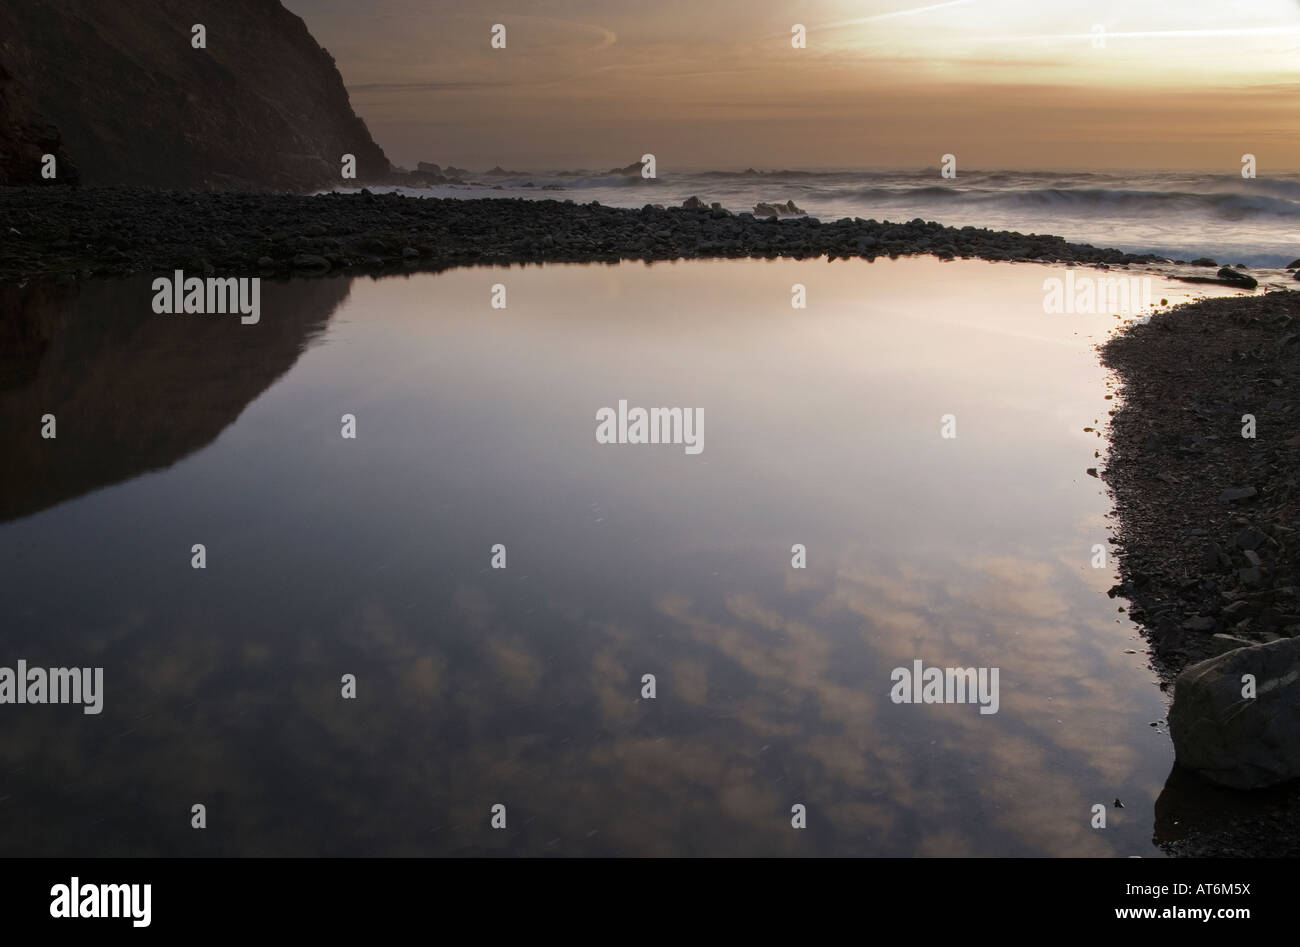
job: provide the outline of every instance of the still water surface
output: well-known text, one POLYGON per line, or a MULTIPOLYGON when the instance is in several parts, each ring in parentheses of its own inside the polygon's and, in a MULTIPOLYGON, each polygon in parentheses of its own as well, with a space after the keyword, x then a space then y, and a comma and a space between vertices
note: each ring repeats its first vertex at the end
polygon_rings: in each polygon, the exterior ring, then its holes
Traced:
MULTIPOLYGON (((1099 465, 1109 389, 1092 347, 1119 324, 1115 317, 1043 314, 1045 266, 884 259, 878 262, 734 261, 460 270, 407 277, 263 283, 261 323, 242 327, 237 317, 152 316, 148 280, 88 284, 69 294, 29 287, 6 298, 25 326, 0 363, 0 414, 6 451, 0 531, 1 665, 104 667, 104 711, 95 717, 72 707, 0 706, 0 854, 1152 855, 1153 807, 1172 765, 1163 700, 1120 600, 1106 598, 1114 568, 1092 569, 1093 547, 1109 537, 1105 489, 1084 470, 1099 465), (928 666, 999 667, 999 707, 893 704, 890 671, 918 660, 928 666), (703 409, 703 447, 597 444, 596 411, 619 403, 703 409), (38 437, 43 413, 57 414, 57 441, 38 437), (807 286, 808 308, 791 309, 791 284, 807 286), (492 283, 507 285, 507 309, 490 307, 492 283), (207 806, 207 829, 190 828, 193 804, 207 806), (1107 804, 1108 828, 1090 827, 1094 804, 1107 804), (193 544, 206 545, 207 569, 190 568, 193 544), (488 826, 495 803, 506 805, 507 829, 488 826), (340 697, 342 675, 356 675, 356 700, 340 697), (792 805, 806 805, 807 829, 791 828, 792 805), (807 569, 791 568, 793 544, 807 547, 807 569), (507 568, 490 568, 494 543, 506 546, 507 568), (342 415, 356 416, 356 440, 341 438, 342 415), (657 697, 642 700, 643 674, 655 674, 657 697), (958 436, 940 437, 950 413, 958 436)), ((1156 298, 1186 299, 1185 288, 1157 281, 1156 298)))

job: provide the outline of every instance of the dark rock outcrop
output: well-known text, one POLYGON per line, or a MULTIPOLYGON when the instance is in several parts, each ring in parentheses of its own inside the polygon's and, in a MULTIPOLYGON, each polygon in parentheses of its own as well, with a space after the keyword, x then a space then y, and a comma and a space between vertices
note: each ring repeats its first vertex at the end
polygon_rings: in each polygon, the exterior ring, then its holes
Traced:
POLYGON ((342 155, 355 154, 359 181, 387 176, 390 162, 353 111, 333 58, 311 36, 302 20, 274 0, 5 0, 0 10, 0 180, 24 184, 33 148, 58 147, 58 135, 86 185, 128 184, 201 189, 240 188, 306 189, 340 182, 342 155), (192 27, 200 23, 206 28, 206 49, 192 46, 192 27))
MULTIPOLYGON (((1236 269, 1224 266, 1219 269, 1215 277, 1187 276, 1170 274, 1170 278, 1189 283, 1204 283, 1224 285, 1243 289, 1252 290, 1258 287, 1258 281, 1253 277, 1236 269)), ((1200 265, 1195 262, 1191 265, 1200 265)))
POLYGON ((805 215, 805 211, 797 207, 793 200, 789 200, 785 203, 779 203, 760 202, 755 205, 754 212, 755 217, 779 217, 805 215))
POLYGON ((59 128, 36 112, 27 92, 0 62, 0 185, 75 184, 78 179, 77 170, 63 150, 59 128), (50 181, 41 176, 43 159, 47 153, 56 157, 56 176, 50 181))
POLYGON ((1187 668, 1178 676, 1168 721, 1179 764, 1219 784, 1238 789, 1252 789, 1279 784, 1300 777, 1300 639, 1292 638, 1230 651, 1187 668), (1255 683, 1250 691, 1242 685, 1248 674, 1255 683))

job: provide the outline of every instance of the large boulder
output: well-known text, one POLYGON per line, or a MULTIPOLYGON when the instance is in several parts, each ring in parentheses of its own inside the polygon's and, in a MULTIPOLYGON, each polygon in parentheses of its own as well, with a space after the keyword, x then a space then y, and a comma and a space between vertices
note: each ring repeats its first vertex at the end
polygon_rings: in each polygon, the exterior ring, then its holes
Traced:
POLYGON ((1239 789, 1261 788, 1300 777, 1300 638, 1287 638, 1260 645, 1235 649, 1186 668, 1177 678, 1169 725, 1178 763, 1221 785, 1239 789), (1243 696, 1245 675, 1254 675, 1255 697, 1243 696))

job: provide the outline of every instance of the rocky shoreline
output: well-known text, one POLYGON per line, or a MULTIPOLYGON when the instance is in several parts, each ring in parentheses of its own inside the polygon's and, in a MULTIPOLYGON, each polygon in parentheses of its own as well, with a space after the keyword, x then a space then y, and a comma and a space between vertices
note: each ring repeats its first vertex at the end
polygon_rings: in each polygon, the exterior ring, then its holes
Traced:
POLYGON ((943 259, 968 258, 1110 265, 1161 262, 1160 258, 1067 242, 1064 238, 966 227, 954 228, 917 219, 903 224, 846 218, 831 223, 804 216, 758 217, 692 199, 685 207, 626 209, 553 200, 409 198, 393 193, 303 195, 168 191, 133 188, 30 188, 0 188, 0 281, 18 281, 39 276, 106 277, 185 270, 190 275, 251 276, 298 276, 439 270, 461 265, 706 258, 866 258, 929 253, 943 259))
MULTIPOLYGON (((1164 690, 1189 666, 1221 654, 1228 711, 1213 710, 1205 728, 1182 723, 1183 733, 1173 733, 1180 758, 1225 751, 1235 759, 1277 766, 1295 747, 1293 733, 1276 746, 1268 732, 1279 714, 1294 714, 1294 686, 1267 706, 1256 747, 1237 737, 1257 705, 1239 699, 1240 675, 1250 660, 1286 659, 1300 640, 1300 400, 1300 292, 1203 300, 1162 312, 1114 337, 1101 348, 1102 362, 1117 374, 1121 392, 1110 422, 1110 455, 1102 475, 1113 495, 1118 525, 1113 541, 1119 556, 1121 582, 1110 591, 1131 601, 1131 617, 1141 625, 1164 690), (1246 653, 1235 650, 1263 644, 1269 649, 1246 653), (1206 746, 1226 734, 1228 746, 1206 746)), ((1218 800, 1202 831, 1162 846, 1171 855, 1300 855, 1300 780, 1268 789, 1237 792, 1200 786, 1218 800)), ((1210 700, 1204 666, 1179 680, 1170 729, 1210 700)))
POLYGON ((1122 583, 1111 591, 1133 601, 1132 617, 1148 627, 1159 668, 1169 676, 1235 642, 1216 640, 1215 635, 1231 636, 1247 644, 1300 635, 1300 408, 1300 293, 1271 293, 1263 296, 1208 299, 1161 312, 1111 339, 1101 350, 1103 363, 1116 372, 1123 390, 1110 426, 1110 458, 1103 475, 1114 496, 1120 526, 1114 542, 1120 554, 1122 583), (1255 418, 1254 437, 1243 436, 1246 414, 1255 418))

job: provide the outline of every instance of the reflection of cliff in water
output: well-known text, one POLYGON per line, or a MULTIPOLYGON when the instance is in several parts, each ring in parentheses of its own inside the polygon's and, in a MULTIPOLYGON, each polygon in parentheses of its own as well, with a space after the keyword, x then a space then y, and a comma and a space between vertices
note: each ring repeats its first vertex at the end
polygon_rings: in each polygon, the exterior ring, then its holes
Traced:
POLYGON ((149 279, 81 285, 0 286, 0 440, 5 456, 0 468, 0 522, 22 517, 101 488, 169 466, 212 442, 252 401, 291 368, 348 294, 351 281, 340 279, 261 283, 261 322, 242 326, 238 315, 154 315, 149 279), (47 413, 57 416, 57 438, 41 438, 41 417, 47 413))

